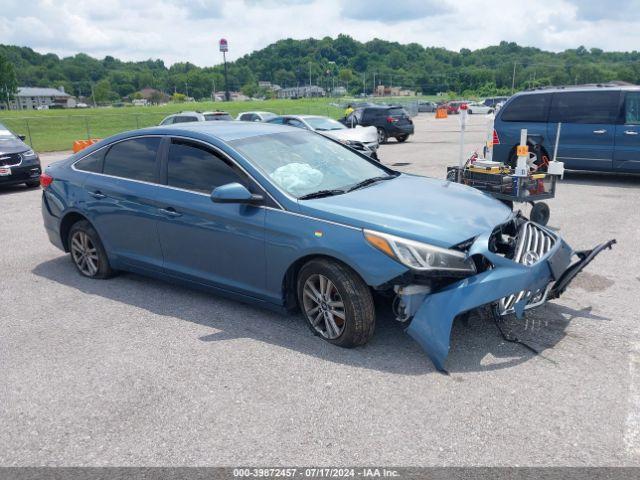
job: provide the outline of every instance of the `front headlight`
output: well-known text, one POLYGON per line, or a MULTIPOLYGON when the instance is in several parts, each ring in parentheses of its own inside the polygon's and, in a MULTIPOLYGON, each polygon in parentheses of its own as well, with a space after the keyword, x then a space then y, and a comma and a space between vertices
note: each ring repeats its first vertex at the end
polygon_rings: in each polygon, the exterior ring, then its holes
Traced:
POLYGON ((431 272, 437 272, 476 273, 475 263, 463 253, 458 251, 439 247, 378 232, 364 230, 365 237, 369 244, 413 270, 431 272))
POLYGON ((27 159, 31 159, 37 157, 37 154, 31 149, 22 153, 23 158, 27 159))

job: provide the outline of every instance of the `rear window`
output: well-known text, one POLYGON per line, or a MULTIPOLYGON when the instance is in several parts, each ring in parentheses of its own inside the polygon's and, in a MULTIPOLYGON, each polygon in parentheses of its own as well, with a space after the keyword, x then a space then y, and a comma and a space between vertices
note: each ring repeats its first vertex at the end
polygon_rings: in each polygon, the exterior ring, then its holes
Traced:
POLYGON ((391 108, 388 110, 388 114, 392 116, 401 116, 406 115, 406 111, 402 108, 391 108))
POLYGON ((625 99, 625 124, 632 124, 636 125, 640 124, 640 92, 627 92, 625 99))
POLYGON ((103 167, 103 161, 104 157, 105 149, 101 149, 88 155, 79 161, 74 164, 75 168, 79 170, 96 173, 102 173, 103 167))
POLYGON ((103 173, 109 175, 125 178, 149 182, 155 182, 157 177, 156 172, 156 159, 157 153, 160 143, 160 138, 156 137, 143 137, 124 141, 117 143, 110 148, 104 160, 104 164, 103 173))
POLYGON ((193 122, 198 121, 198 118, 194 116, 177 116, 173 117, 173 123, 182 123, 193 122))
POLYGON ((554 94, 549 117, 549 121, 556 122, 586 124, 606 124, 615 123, 618 115, 619 105, 619 91, 586 91, 584 92, 574 92, 558 93, 554 94))
POLYGON ((221 121, 232 120, 232 117, 228 114, 224 113, 226 114, 205 114, 204 117, 206 121, 221 121))
POLYGON ((547 122, 548 110, 551 98, 551 94, 529 94, 520 96, 515 98, 504 108, 500 119, 504 121, 523 122, 547 122))

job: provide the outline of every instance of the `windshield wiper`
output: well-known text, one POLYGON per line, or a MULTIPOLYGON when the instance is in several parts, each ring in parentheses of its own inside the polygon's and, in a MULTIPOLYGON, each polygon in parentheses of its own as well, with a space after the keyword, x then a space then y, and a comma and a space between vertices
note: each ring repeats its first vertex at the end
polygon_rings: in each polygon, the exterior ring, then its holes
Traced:
POLYGON ((390 174, 392 175, 379 176, 366 179, 354 185, 347 190, 349 192, 356 190, 380 181, 389 180, 397 177, 397 173, 396 175, 390 174))
POLYGON ((299 197, 298 196, 298 200, 302 200, 325 197, 342 194, 346 193, 346 191, 341 189, 331 189, 329 190, 322 190, 306 194, 299 197))

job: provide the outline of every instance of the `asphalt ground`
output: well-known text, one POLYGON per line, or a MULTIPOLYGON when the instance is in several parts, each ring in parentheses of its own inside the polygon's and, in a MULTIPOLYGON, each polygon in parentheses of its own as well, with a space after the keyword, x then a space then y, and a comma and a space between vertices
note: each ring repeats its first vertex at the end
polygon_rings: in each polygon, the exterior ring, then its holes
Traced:
MULTIPOLYGON (((601 466, 640 465, 640 257, 640 177, 568 173, 551 205, 551 222, 575 249, 589 248, 613 237, 619 241, 612 251, 601 253, 563 296, 520 321, 509 319, 502 327, 541 352, 536 354, 518 344, 505 342, 488 315, 478 315, 454 325, 447 375, 437 372, 423 352, 384 308, 379 309, 377 331, 368 345, 347 351, 314 338, 300 316, 287 316, 136 275, 124 274, 105 282, 80 278, 69 258, 49 243, 40 220, 40 190, 15 187, 0 190, 0 465, 101 466, 211 465, 220 466, 253 465, 410 465, 601 466)), ((435 120, 430 113, 416 118, 416 133, 405 145, 392 142, 380 148, 381 161, 398 169, 443 178, 446 165, 458 162, 458 119, 435 120)), ((468 150, 483 143, 485 117, 473 116, 466 135, 468 150)), ((43 164, 65 156, 46 154, 43 164)))

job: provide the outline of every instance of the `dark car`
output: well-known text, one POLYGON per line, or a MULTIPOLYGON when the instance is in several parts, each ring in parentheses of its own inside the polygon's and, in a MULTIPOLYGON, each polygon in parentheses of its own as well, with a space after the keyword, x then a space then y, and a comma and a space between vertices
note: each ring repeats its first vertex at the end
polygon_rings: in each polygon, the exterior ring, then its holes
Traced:
POLYGON ((414 126, 412 121, 405 109, 401 106, 368 106, 355 109, 352 113, 340 120, 344 124, 349 127, 362 126, 372 126, 376 127, 378 134, 378 144, 386 143, 389 137, 394 137, 399 142, 405 142, 414 132, 414 126))
POLYGON ((0 186, 21 184, 25 184, 29 187, 34 187, 39 186, 39 180, 41 172, 41 164, 38 156, 28 145, 23 142, 24 137, 15 135, 0 123, 0 186))
POLYGON ((419 101, 418 104, 418 112, 433 112, 437 109, 437 105, 435 102, 429 101, 419 101))
POLYGON ((527 129, 532 159, 543 172, 553 155, 558 123, 562 123, 560 134, 557 156, 567 169, 640 173, 640 88, 636 86, 602 85, 550 88, 519 93, 514 96, 499 110, 494 123, 494 138, 493 159, 514 165, 516 161, 516 145, 520 142, 520 129, 527 129), (541 155, 534 155, 533 150, 541 148, 541 155))
POLYGON ((484 99, 483 104, 486 106, 495 108, 498 103, 502 102, 506 102, 506 100, 510 97, 504 96, 501 96, 497 97, 489 97, 484 99))

